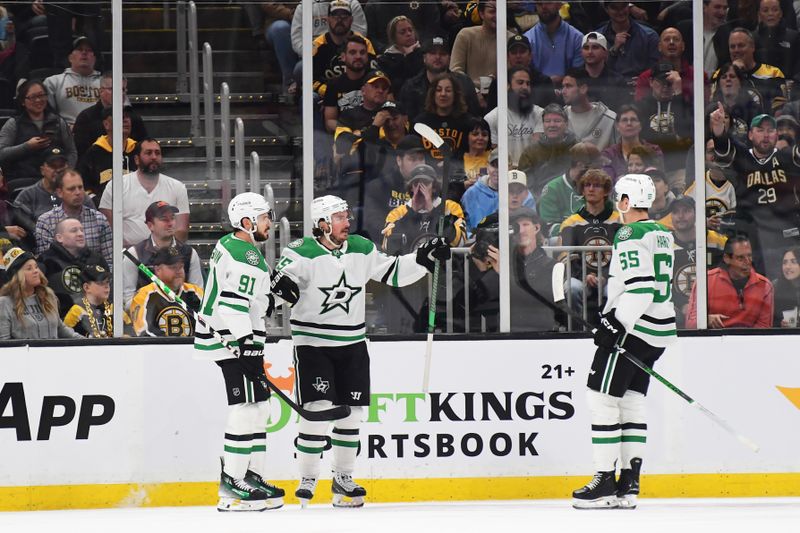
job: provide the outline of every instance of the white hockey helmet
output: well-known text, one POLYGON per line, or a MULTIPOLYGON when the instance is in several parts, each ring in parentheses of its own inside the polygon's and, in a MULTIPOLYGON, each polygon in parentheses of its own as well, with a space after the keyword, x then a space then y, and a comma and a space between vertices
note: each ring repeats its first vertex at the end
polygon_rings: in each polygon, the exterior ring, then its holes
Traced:
POLYGON ((623 194, 629 198, 629 207, 647 209, 651 207, 655 198, 655 187, 651 178, 645 174, 627 174, 620 177, 614 186, 617 202, 621 202, 623 194))
POLYGON ((317 228, 320 220, 324 220, 331 228, 332 222, 331 216, 335 213, 346 211, 350 217, 348 203, 339 197, 331 195, 327 195, 313 199, 311 206, 312 227, 317 228))
POLYGON ((271 207, 267 201, 262 195, 252 192, 247 192, 236 195, 230 202, 228 208, 228 217, 233 228, 245 230, 242 226, 241 221, 244 217, 250 219, 254 229, 257 223, 257 218, 262 214, 267 213, 271 220, 273 217, 273 213, 271 207))

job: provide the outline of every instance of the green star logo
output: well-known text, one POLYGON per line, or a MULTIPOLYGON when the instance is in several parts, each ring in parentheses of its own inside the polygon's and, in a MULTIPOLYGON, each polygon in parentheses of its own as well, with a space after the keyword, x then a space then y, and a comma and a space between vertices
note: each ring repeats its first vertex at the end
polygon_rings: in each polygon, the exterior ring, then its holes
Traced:
POLYGON ((330 287, 318 287, 326 296, 325 300, 323 301, 321 314, 324 314, 338 307, 349 314, 350 310, 350 303, 355 296, 362 291, 362 287, 348 286, 346 278, 346 274, 343 272, 341 277, 338 282, 330 287))

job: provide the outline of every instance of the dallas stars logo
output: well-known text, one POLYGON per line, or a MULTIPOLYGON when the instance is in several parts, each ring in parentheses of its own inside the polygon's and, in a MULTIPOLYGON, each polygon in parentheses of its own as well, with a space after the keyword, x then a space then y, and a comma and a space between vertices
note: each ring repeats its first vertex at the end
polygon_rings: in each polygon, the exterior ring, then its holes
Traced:
POLYGON ((351 300, 362 291, 362 287, 355 287, 347 285, 346 274, 344 272, 337 283, 330 287, 318 287, 326 296, 325 300, 323 301, 321 314, 324 314, 338 307, 349 314, 349 308, 351 300))

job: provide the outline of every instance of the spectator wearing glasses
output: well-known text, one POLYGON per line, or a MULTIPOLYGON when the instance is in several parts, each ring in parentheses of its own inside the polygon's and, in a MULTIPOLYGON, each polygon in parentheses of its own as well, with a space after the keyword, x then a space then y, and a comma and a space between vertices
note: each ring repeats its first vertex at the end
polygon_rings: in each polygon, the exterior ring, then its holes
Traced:
POLYGON ((663 155, 659 146, 641 139, 642 125, 638 108, 632 105, 625 104, 619 108, 616 118, 616 127, 620 142, 612 145, 603 150, 602 155, 605 159, 603 170, 616 182, 617 178, 629 172, 628 165, 628 160, 632 151, 636 147, 644 146, 654 153, 658 162, 655 166, 663 169, 663 155))
MULTIPOLYGON (((112 71, 107 71, 102 74, 100 85, 99 99, 96 104, 82 111, 75 120, 72 131, 78 156, 83 155, 98 138, 106 133, 103 123, 103 111, 112 107, 113 87, 112 71)), ((131 106, 127 96, 127 79, 122 77, 123 105, 128 108, 131 122, 131 130, 130 137, 135 140, 140 141, 148 137, 147 130, 141 117, 131 106)))
POLYGON ((40 177, 40 168, 47 154, 48 147, 58 146, 64 151, 69 166, 74 166, 77 160, 77 155, 68 123, 48 106, 48 92, 42 82, 35 80, 28 80, 19 87, 17 101, 20 111, 6 122, 0 130, 0 165, 4 170, 11 190, 14 180, 24 179, 29 180, 25 185, 30 185, 40 177))

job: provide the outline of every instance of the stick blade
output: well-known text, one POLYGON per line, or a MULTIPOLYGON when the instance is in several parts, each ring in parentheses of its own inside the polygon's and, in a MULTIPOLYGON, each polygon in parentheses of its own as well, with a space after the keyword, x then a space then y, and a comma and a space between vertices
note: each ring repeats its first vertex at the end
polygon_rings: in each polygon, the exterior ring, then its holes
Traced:
POLYGON ((441 147, 444 143, 444 141, 440 135, 434 130, 429 126, 420 122, 416 122, 413 127, 414 131, 427 140, 433 144, 437 149, 441 147))
POLYGON ((558 262, 553 266, 552 275, 552 283, 553 299, 556 304, 566 299, 564 286, 565 278, 565 266, 562 262, 558 262))

